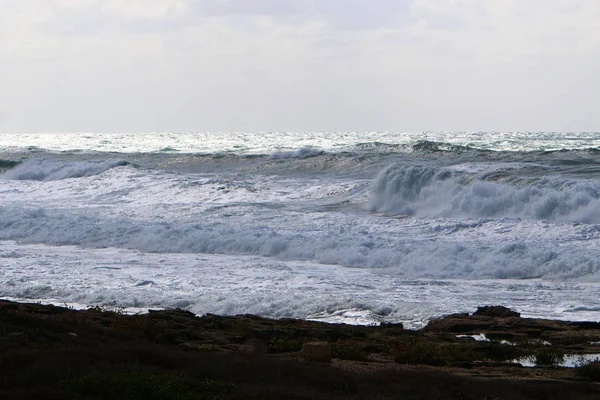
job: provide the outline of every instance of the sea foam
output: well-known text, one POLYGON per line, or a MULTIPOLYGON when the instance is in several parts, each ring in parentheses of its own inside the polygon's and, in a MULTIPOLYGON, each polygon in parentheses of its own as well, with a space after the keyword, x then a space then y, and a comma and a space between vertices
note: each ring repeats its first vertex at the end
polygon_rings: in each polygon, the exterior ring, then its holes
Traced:
POLYGON ((279 260, 307 261, 348 267, 380 270, 384 273, 409 277, 479 279, 483 278, 518 279, 529 278, 574 279, 585 277, 589 280, 595 280, 600 270, 600 263, 594 243, 590 238, 599 238, 598 230, 591 231, 584 225, 555 225, 552 232, 541 222, 475 220, 471 223, 438 220, 434 223, 418 220, 405 222, 368 216, 332 219, 327 226, 318 214, 299 222, 296 215, 282 216, 275 227, 259 222, 249 222, 243 218, 212 216, 186 221, 143 221, 125 217, 96 216, 38 208, 0 207, 0 240, 16 240, 22 243, 42 243, 52 245, 78 245, 90 248, 124 248, 153 253, 180 253, 246 255, 279 260), (569 246, 557 252, 557 245, 568 242, 569 246), (522 238, 513 237, 517 231, 522 238))
POLYGON ((32 158, 22 163, 0 175, 0 179, 17 180, 27 180, 46 181, 59 180, 71 178, 77 178, 99 174, 111 168, 128 165, 129 163, 124 160, 99 160, 69 161, 53 158, 32 158))
POLYGON ((597 181, 581 179, 566 179, 554 176, 531 177, 523 176, 514 176, 508 171, 499 171, 475 173, 440 167, 394 165, 381 172, 374 182, 369 207, 372 211, 394 214, 402 214, 420 217, 495 218, 501 217, 543 220, 560 220, 590 223, 600 223, 600 190, 597 181))

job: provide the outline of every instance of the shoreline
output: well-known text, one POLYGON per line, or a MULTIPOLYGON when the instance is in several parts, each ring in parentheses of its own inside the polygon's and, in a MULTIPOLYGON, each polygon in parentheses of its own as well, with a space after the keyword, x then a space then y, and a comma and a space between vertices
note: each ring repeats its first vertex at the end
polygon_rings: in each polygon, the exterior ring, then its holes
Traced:
MULTIPOLYGON (((369 326, 337 324, 291 319, 274 320, 251 315, 225 317, 208 314, 201 317, 180 309, 152 311, 146 314, 128 315, 98 307, 78 310, 55 306, 0 300, 0 397, 4 399, 123 398, 121 391, 128 387, 140 394, 150 387, 177 386, 182 398, 233 399, 307 398, 314 399, 404 398, 425 399, 444 398, 453 399, 600 398, 600 364, 593 363, 577 368, 560 367, 560 356, 600 353, 600 322, 571 322, 525 318, 503 307, 481 307, 473 314, 456 314, 432 321, 419 331, 406 330, 400 323, 369 326), (308 348, 316 343, 329 355, 320 360, 314 359, 308 348), (537 367, 526 368, 514 361, 525 356, 537 361, 537 367)), ((165 392, 156 398, 177 398, 165 392)))
MULTIPOLYGON (((281 319, 294 319, 332 324, 343 324, 357 326, 377 326, 381 324, 403 324, 406 330, 418 331, 426 327, 431 321, 462 313, 473 313, 477 307, 472 308, 466 307, 470 310, 434 314, 427 319, 399 320, 386 321, 384 317, 373 318, 366 323, 354 322, 362 318, 340 317, 336 314, 346 314, 372 312, 364 309, 345 309, 334 311, 329 317, 321 315, 327 313, 314 313, 304 317, 276 317, 259 314, 251 314, 259 317, 276 320, 281 319)), ((100 308, 107 311, 112 311, 127 315, 146 314, 152 311, 161 311, 179 309, 175 307, 144 307, 126 306, 118 303, 114 304, 88 304, 62 301, 54 298, 46 298, 34 299, 5 296, 0 297, 0 301, 7 301, 16 303, 49 305, 83 311, 92 308, 100 308)), ((565 315, 569 313, 564 311, 565 316, 548 316, 531 313, 522 313, 523 317, 529 319, 548 320, 566 322, 596 322, 600 323, 600 319, 574 315, 565 315)), ((200 314, 184 308, 196 316, 201 317, 212 312, 200 314)), ((217 315, 229 317, 243 314, 224 314, 214 313, 217 315)))

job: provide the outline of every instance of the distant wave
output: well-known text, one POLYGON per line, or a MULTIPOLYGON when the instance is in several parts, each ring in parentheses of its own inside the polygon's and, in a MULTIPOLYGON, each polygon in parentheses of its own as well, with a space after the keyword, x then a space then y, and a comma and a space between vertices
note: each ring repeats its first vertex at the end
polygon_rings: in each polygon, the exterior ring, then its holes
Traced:
MULTIPOLYGON (((154 156, 165 157, 203 157, 219 159, 226 158, 242 158, 253 157, 266 158, 271 160, 282 159, 303 159, 321 155, 335 156, 353 154, 357 156, 386 155, 401 155, 410 154, 430 156, 465 155, 500 155, 554 157, 563 157, 568 158, 573 155, 588 157, 597 157, 600 153, 600 147, 590 147, 587 143, 579 148, 574 147, 546 149, 542 146, 536 149, 526 147, 508 149, 490 142, 483 141, 479 142, 457 143, 450 141, 420 140, 408 140, 402 143, 397 143, 375 140, 373 141, 358 141, 354 143, 341 143, 337 145, 321 147, 311 146, 293 147, 294 143, 289 143, 291 150, 270 152, 266 149, 247 148, 241 145, 231 149, 216 149, 209 151, 202 149, 191 151, 184 146, 180 148, 176 142, 171 145, 145 151, 132 151, 126 152, 129 156, 138 157, 154 156)), ((21 157, 41 157, 42 153, 51 156, 56 155, 63 156, 88 154, 96 156, 103 154, 114 156, 122 155, 121 151, 92 149, 48 149, 30 146, 25 148, 19 147, 4 150, 6 154, 17 154, 21 157)))
POLYGON ((325 154, 325 151, 317 148, 308 147, 304 147, 294 151, 286 151, 276 152, 270 155, 268 159, 276 159, 297 158, 305 158, 312 157, 320 155, 325 154))
POLYGON ((575 307, 569 308, 564 310, 564 312, 574 313, 579 312, 593 312, 600 311, 600 306, 577 306, 579 307, 575 307))
POLYGON ((553 176, 533 178, 512 175, 509 171, 500 171, 481 173, 467 172, 440 167, 394 165, 381 172, 374 182, 369 207, 372 211, 394 214, 403 214, 424 217, 470 217, 475 218, 498 217, 512 217, 545 220, 566 220, 590 223, 600 223, 600 187, 597 181, 589 179, 569 179, 553 176))
POLYGON ((68 161, 51 158, 32 158, 22 163, 0 175, 0 179, 15 180, 30 180, 45 181, 60 180, 70 178, 76 178, 95 175, 103 172, 111 168, 128 165, 129 163, 123 160, 100 160, 68 161))
MULTIPOLYGON (((250 153, 243 151, 238 152, 232 151, 209 153, 187 153, 180 151, 162 151, 158 153, 167 156, 175 156, 179 157, 187 155, 220 158, 228 157, 233 158, 249 158, 286 159, 303 159, 322 155, 339 156, 352 154, 357 156, 384 155, 405 155, 409 154, 429 156, 466 155, 479 155, 484 156, 489 155, 517 157, 544 157, 553 156, 557 158, 582 157, 597 157, 600 153, 600 149, 587 147, 578 149, 534 150, 504 150, 483 148, 473 145, 462 145, 444 142, 420 140, 409 143, 395 144, 380 142, 365 142, 327 150, 316 147, 301 147, 295 150, 281 151, 270 153, 250 153)), ((138 154, 158 154, 156 153, 134 153, 138 154)))
MULTIPOLYGON (((486 154, 490 153, 503 154, 521 154, 525 155, 529 154, 548 155, 557 153, 568 154, 582 154, 596 156, 600 153, 600 148, 588 147, 566 149, 544 150, 505 150, 486 147, 481 147, 474 145, 462 145, 453 143, 425 140, 420 140, 408 146, 409 151, 420 153, 454 153, 458 154, 467 153, 482 153, 486 154)), ((401 146, 396 148, 400 151, 407 151, 407 146, 401 146)))
POLYGON ((472 147, 467 146, 441 142, 423 140, 419 141, 412 145, 412 150, 418 152, 439 152, 460 153, 472 151, 482 151, 482 150, 472 147))

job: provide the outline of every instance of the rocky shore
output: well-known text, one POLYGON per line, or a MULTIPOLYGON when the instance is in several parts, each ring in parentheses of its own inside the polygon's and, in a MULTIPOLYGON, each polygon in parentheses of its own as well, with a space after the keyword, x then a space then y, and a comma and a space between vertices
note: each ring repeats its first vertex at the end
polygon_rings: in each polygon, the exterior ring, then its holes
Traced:
POLYGON ((516 312, 500 307, 481 307, 472 314, 459 314, 432 321, 420 331, 405 330, 400 324, 384 324, 380 326, 349 326, 289 319, 272 320, 250 315, 227 317, 208 315, 200 317, 184 310, 161 310, 139 315, 125 315, 115 310, 96 308, 77 310, 47 305, 17 303, 0 300, 0 399, 389 399, 600 399, 600 363, 593 362, 596 353, 600 354, 600 322, 570 322, 523 318, 516 312))

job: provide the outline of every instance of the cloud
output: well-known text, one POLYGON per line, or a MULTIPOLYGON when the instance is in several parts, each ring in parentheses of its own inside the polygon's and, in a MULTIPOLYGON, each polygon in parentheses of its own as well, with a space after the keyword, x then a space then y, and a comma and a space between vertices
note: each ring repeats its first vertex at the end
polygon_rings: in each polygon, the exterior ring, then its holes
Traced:
POLYGON ((0 112, 6 115, 4 129, 35 130, 377 130, 589 129, 600 124, 592 88, 600 86, 600 34, 596 26, 600 18, 600 2, 593 0, 260 0, 39 0, 22 1, 0 0, 0 112))
POLYGON ((423 40, 447 46, 452 52, 460 48, 469 48, 482 54, 499 53, 514 55, 541 55, 562 54, 593 50, 598 44, 599 33, 596 26, 600 16, 600 3, 593 0, 576 0, 572 1, 560 0, 537 1, 501 0, 488 0, 484 2, 476 0, 414 0, 412 7, 413 28, 412 32, 423 40))
POLYGON ((224 0, 222 1, 199 1, 195 3, 203 15, 224 17, 229 16, 263 16, 287 19, 291 23, 313 19, 345 29, 371 29, 389 26, 394 26, 409 9, 411 0, 290 0, 286 1, 276 0, 257 0, 253 1, 241 0, 224 0))
POLYGON ((313 0, 290 0, 286 1, 274 0, 256 0, 252 1, 236 0, 219 0, 215 1, 205 0, 199 0, 192 3, 196 9, 206 16, 230 16, 235 15, 258 16, 302 16, 310 13, 314 4, 313 0))

